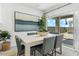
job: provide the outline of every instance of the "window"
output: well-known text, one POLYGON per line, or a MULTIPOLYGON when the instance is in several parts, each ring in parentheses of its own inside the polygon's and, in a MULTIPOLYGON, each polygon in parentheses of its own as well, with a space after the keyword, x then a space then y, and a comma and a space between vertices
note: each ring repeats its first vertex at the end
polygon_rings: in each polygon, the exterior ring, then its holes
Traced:
POLYGON ((47 22, 47 26, 50 27, 55 27, 56 23, 55 25, 55 19, 48 19, 47 22))
POLYGON ((63 18, 65 19, 61 19, 60 22, 60 27, 73 27, 73 18, 63 18))

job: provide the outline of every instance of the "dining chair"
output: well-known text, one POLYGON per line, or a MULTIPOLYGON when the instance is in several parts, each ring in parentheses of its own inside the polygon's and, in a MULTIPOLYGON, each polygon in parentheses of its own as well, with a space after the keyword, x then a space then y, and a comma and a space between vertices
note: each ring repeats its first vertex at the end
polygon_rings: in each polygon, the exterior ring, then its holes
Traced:
POLYGON ((57 36, 56 36, 54 48, 55 50, 55 55, 56 57, 56 52, 60 54, 62 54, 62 43, 63 35, 59 35, 57 36), (57 49, 60 48, 60 52, 56 51, 56 49, 57 49))
POLYGON ((17 54, 18 56, 25 55, 25 47, 22 43, 21 45, 22 40, 17 36, 15 36, 17 48, 17 54))
MULTIPOLYGON (((35 54, 34 55, 36 54, 36 50, 37 51, 44 56, 50 55, 50 52, 54 51, 55 38, 56 37, 47 37, 49 38, 44 38, 43 42, 44 43, 35 47, 35 52, 34 50, 35 54)), ((53 56, 53 53, 52 54, 53 56)))

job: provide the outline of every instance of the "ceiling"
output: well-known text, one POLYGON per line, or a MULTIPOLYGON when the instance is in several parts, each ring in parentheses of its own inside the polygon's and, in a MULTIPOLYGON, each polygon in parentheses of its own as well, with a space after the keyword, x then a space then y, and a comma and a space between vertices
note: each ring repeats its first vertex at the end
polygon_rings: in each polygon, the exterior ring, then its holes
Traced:
POLYGON ((49 12, 51 10, 55 10, 55 9, 67 4, 69 3, 24 3, 20 5, 22 5, 27 6, 34 9, 45 12, 49 12))
POLYGON ((39 10, 44 11, 49 8, 53 6, 57 5, 57 3, 28 3, 25 5, 27 5, 31 7, 39 10))

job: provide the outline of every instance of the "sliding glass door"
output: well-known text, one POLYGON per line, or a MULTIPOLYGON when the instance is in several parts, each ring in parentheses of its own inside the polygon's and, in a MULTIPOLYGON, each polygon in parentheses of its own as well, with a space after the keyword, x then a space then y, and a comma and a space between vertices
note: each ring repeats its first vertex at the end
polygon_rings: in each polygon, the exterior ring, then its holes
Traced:
POLYGON ((73 18, 62 18, 64 19, 60 19, 60 33, 66 33, 64 32, 73 33, 73 18))
POLYGON ((47 20, 47 27, 50 32, 53 33, 63 34, 64 39, 63 40, 63 44, 65 44, 67 46, 73 46, 73 40, 74 42, 73 33, 74 35, 73 31, 74 33, 73 20, 73 15, 66 15, 68 16, 55 17, 47 20))
POLYGON ((60 24, 59 22, 60 26, 60 33, 63 34, 64 37, 63 42, 64 44, 68 46, 73 47, 73 40, 74 42, 73 33, 74 35, 73 31, 74 33, 73 21, 73 17, 66 17, 64 18, 60 18, 59 20, 60 24))

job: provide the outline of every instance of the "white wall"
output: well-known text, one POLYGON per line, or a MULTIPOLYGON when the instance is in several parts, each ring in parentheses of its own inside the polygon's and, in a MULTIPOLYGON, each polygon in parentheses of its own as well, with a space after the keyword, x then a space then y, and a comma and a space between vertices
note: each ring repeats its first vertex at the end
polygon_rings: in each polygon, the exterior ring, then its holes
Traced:
MULTIPOLYGON (((17 11, 30 14, 38 16, 41 16, 43 14, 41 13, 43 12, 39 11, 29 8, 27 7, 29 6, 24 6, 19 4, 15 4, 5 3, 4 4, 0 4, 0 20, 2 20, 2 24, 1 27, 4 27, 0 29, 4 30, 8 30, 11 34, 11 47, 15 46, 16 45, 15 43, 14 34, 15 36, 14 27, 14 11, 17 11)), ((26 34, 25 32, 24 34, 26 34)))
POLYGON ((2 24, 2 14, 1 9, 2 11, 2 6, 0 4, 0 30, 2 30, 3 29, 2 24))
POLYGON ((74 14, 74 40, 75 38, 74 42, 75 44, 74 45, 76 50, 79 52, 79 11, 76 11, 74 14))

